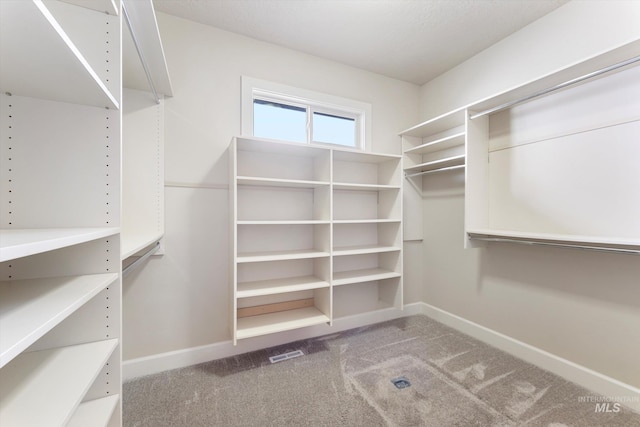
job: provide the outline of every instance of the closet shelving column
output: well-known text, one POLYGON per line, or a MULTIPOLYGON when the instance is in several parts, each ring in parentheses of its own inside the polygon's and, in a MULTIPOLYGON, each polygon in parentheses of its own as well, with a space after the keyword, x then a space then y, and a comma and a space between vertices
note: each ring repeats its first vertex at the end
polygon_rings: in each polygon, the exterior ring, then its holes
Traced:
POLYGON ((120 300, 121 296, 119 232, 120 180, 120 29, 119 6, 112 2, 97 5, 98 11, 56 1, 0 2, 0 180, 0 189, 3 195, 0 207, 0 425, 50 426, 55 425, 120 425, 120 300))
POLYGON ((398 155, 387 155, 334 149, 332 159, 333 168, 332 193, 333 244, 332 249, 333 270, 332 283, 334 296, 342 296, 334 299, 334 317, 387 308, 402 308, 402 158, 398 155), (371 292, 371 286, 377 286, 377 292, 371 292))
POLYGON ((232 230, 233 330, 234 340, 330 322, 331 316, 330 261, 331 237, 330 150, 251 138, 235 138, 230 147, 231 167, 230 185, 232 221, 232 230))
POLYGON ((454 169, 465 168, 465 146, 466 128, 465 124, 466 110, 460 109, 427 121, 401 132, 405 157, 405 172, 408 177, 426 175, 430 173, 440 172, 454 169))

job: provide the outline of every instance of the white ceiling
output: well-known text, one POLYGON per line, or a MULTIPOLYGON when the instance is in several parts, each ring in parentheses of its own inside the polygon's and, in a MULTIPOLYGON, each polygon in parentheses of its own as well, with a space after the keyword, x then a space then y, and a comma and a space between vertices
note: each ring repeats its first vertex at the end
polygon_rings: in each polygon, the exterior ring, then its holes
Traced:
POLYGON ((569 0, 153 0, 156 10, 188 19, 391 77, 421 85, 567 2, 569 0))

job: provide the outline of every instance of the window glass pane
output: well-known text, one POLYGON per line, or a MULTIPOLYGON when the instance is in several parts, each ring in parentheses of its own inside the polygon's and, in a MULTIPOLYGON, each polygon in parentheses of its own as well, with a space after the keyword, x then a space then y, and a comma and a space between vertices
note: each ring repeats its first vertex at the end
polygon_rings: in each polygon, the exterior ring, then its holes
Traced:
POLYGON ((356 126, 355 119, 314 112, 313 115, 313 141, 318 142, 335 144, 352 147, 356 147, 355 132, 356 126))
POLYGON ((304 108, 257 99, 254 99, 254 136, 268 138, 299 142, 306 142, 307 138, 306 125, 306 109, 304 108))

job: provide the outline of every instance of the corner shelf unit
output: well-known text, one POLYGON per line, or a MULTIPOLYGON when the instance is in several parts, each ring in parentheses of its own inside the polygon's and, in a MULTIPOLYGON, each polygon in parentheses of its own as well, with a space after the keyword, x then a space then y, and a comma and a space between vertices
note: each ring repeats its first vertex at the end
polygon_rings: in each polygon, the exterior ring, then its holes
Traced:
MULTIPOLYGON (((305 145, 248 137, 236 137, 230 145, 230 197, 232 230, 233 334, 234 343, 241 339, 321 324, 331 324, 336 315, 334 294, 342 287, 366 285, 357 292, 367 295, 368 305, 357 309, 402 308, 402 201, 401 156, 369 153, 318 145, 305 145)), ((354 314, 343 308, 341 315, 354 314)))
POLYGON ((0 425, 50 426, 55 425, 121 425, 121 357, 120 178, 121 86, 119 1, 95 2, 97 11, 70 2, 29 0, 0 2, 0 158, 0 189, 3 195, 0 204, 0 425))
POLYGON ((637 113, 640 106, 640 41, 634 41, 427 121, 402 133, 407 176, 449 169, 464 161, 465 175, 465 247, 484 247, 489 242, 521 243, 640 254, 640 205, 636 190, 640 175, 636 160, 640 154, 636 136, 640 130, 640 118, 637 113), (463 151, 436 157, 435 153, 448 153, 457 149, 453 141, 464 143, 463 151))
POLYGON ((462 109, 454 111, 427 121, 401 132, 403 151, 405 158, 405 174, 407 178, 422 176, 427 174, 465 168, 466 110, 462 109))

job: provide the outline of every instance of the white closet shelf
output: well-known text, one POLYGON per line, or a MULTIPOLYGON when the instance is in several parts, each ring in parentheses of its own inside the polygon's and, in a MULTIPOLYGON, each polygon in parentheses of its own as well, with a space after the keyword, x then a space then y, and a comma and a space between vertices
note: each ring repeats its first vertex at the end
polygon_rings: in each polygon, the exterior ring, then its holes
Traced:
POLYGON ((163 232, 157 232, 159 233, 145 235, 125 232, 121 233, 121 258, 123 260, 133 255, 152 244, 161 240, 164 234, 163 232))
POLYGON ((402 219, 364 219, 360 220, 360 219, 353 220, 334 220, 333 223, 336 224, 369 224, 374 223, 372 224, 393 223, 400 223, 402 219))
POLYGON ((375 268, 373 269, 368 269, 337 272, 334 273, 333 285, 338 286, 380 280, 401 277, 400 273, 394 271, 383 269, 375 268))
POLYGON ((346 150, 342 150, 333 148, 333 161, 342 161, 360 163, 380 163, 387 162, 391 160, 397 160, 402 158, 402 155, 372 153, 360 151, 346 150))
POLYGON ((401 132, 400 135, 403 135, 424 138, 465 124, 466 114, 466 108, 462 108, 447 113, 426 121, 401 132))
POLYGON ((287 260, 304 259, 328 257, 330 256, 329 252, 322 251, 311 249, 305 250, 275 251, 263 252, 239 253, 237 259, 238 263, 260 262, 269 261, 276 261, 287 260))
POLYGON ((88 426, 97 427, 106 427, 108 424, 111 418, 119 400, 119 395, 114 395, 81 403, 66 427, 84 427, 88 426))
POLYGON ((24 426, 35 427, 39 426, 64 425, 69 421, 74 411, 118 344, 118 339, 109 340, 58 348, 23 353, 0 370, 0 426, 24 426))
POLYGON ((549 233, 537 233, 506 230, 488 229, 484 228, 482 229, 467 229, 467 233, 470 238, 491 239, 511 239, 515 241, 549 244, 577 246, 575 247, 588 246, 597 249, 625 250, 636 251, 640 250, 640 238, 609 237, 549 233))
POLYGON ((452 135, 431 141, 406 150, 405 151, 406 154, 422 154, 434 152, 458 146, 464 145, 465 141, 465 137, 466 133, 464 131, 452 135))
POLYGON ((249 136, 241 136, 235 138, 238 151, 246 151, 297 156, 308 158, 314 158, 320 156, 326 156, 329 149, 328 147, 320 147, 311 145, 257 137, 249 136))
POLYGON ((329 282, 314 276, 305 276, 301 277, 295 277, 248 282, 239 282, 237 290, 237 298, 243 298, 283 293, 325 288, 330 286, 329 282))
POLYGON ((340 183, 334 183, 333 187, 335 191, 336 190, 354 190, 358 191, 362 190, 367 191, 390 190, 399 190, 401 186, 397 185, 368 184, 350 183, 340 183))
POLYGON ((237 185, 255 186, 299 188, 309 188, 328 187, 330 184, 326 181, 297 180, 259 177, 237 176, 237 185))
POLYGON ((391 246, 365 245, 358 245, 360 246, 355 246, 334 248, 333 255, 336 256, 343 256, 354 255, 369 254, 389 252, 400 251, 401 247, 391 246))
POLYGON ((0 282, 0 368, 6 364, 102 290, 118 279, 118 274, 92 274, 94 275, 73 276, 0 282))
POLYGON ((331 222, 328 220, 238 220, 237 223, 239 225, 317 225, 328 224, 331 222))
POLYGON ((119 109, 119 101, 109 90, 42 1, 2 1, 0 19, 0 74, 2 78, 0 91, 18 95, 100 107, 119 109))
POLYGON ((101 228, 65 228, 33 229, 8 229, 0 230, 0 262, 6 261, 62 248, 114 235, 119 233, 119 227, 103 227, 101 228))
POLYGON ((111 15, 117 16, 119 13, 119 11, 114 0, 61 0, 67 3, 73 4, 100 12, 105 12, 111 15))
POLYGON ((304 308, 241 318, 238 319, 237 330, 237 339, 241 339, 290 330, 310 326, 327 323, 331 322, 329 317, 321 312, 316 307, 308 307, 304 308))
POLYGON ((464 165, 465 163, 465 155, 459 155, 431 161, 423 163, 410 167, 404 169, 404 171, 408 173, 417 172, 433 171, 450 167, 464 165))

